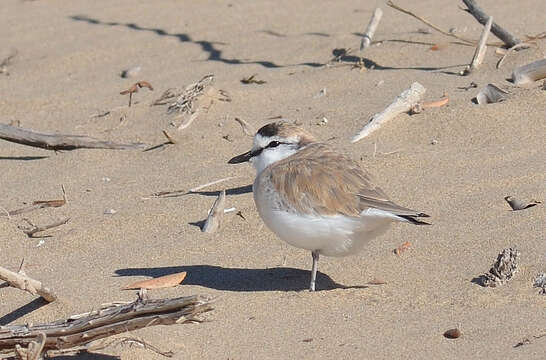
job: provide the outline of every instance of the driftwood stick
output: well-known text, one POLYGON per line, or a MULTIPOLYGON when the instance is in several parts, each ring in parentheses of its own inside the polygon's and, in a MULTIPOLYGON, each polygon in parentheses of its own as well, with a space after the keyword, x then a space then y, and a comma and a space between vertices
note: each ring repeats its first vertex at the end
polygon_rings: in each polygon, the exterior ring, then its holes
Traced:
POLYGON ((49 355, 49 350, 54 354, 60 351, 68 352, 73 349, 77 351, 96 349, 91 342, 122 333, 154 325, 167 325, 194 322, 200 322, 198 315, 211 310, 211 298, 203 296, 189 296, 169 299, 144 300, 140 298, 131 303, 118 305, 111 305, 89 313, 72 316, 67 319, 39 325, 11 325, 0 327, 0 356, 16 356, 16 347, 28 348, 30 344, 45 335, 42 351, 49 355))
MULTIPOLYGON (((16 273, 4 268, 0 267, 0 279, 7 282, 11 286, 28 292, 34 295, 39 295, 43 297, 46 301, 51 302, 57 299, 57 296, 50 289, 43 285, 40 281, 32 279, 25 275, 23 271, 16 273)), ((3 332, 0 328, 0 334, 3 332)))
MULTIPOLYGON (((523 42, 496 23, 492 23, 491 32, 506 44, 506 46, 510 48, 517 44, 523 42)), ((462 0, 467 7, 468 7, 467 11, 474 16, 474 17, 480 24, 485 25, 487 21, 490 16, 485 13, 474 0, 462 0)))
POLYGON ((4 124, 0 124, 0 139, 34 147, 42 148, 48 150, 73 150, 78 148, 101 149, 139 149, 146 145, 138 143, 128 144, 123 144, 106 141, 102 141, 91 137, 76 135, 55 134, 47 133, 39 133, 32 130, 12 126, 4 124))
POLYGON ((483 61, 487 48, 486 44, 488 36, 490 32, 493 21, 493 17, 489 17, 485 25, 480 38, 479 42, 477 46, 471 62, 469 66, 464 70, 463 69, 462 75, 467 75, 471 73, 471 72, 479 67, 483 61))
POLYGON ((60 220, 53 223, 40 226, 38 226, 34 224, 29 220, 28 219, 24 219, 30 226, 29 228, 23 227, 19 227, 27 236, 32 237, 30 238, 35 237, 35 233, 42 232, 46 230, 66 224, 70 219, 71 218, 66 218, 61 220, 60 220))
POLYGON ((371 42, 377 28, 382 17, 383 13, 383 12, 380 8, 376 8, 370 21, 365 32, 361 41, 360 48, 361 51, 365 49, 371 45, 371 42))
POLYGON ((223 189, 214 203, 203 226, 202 231, 208 233, 213 233, 219 228, 220 224, 222 218, 224 213, 226 193, 223 189))
POLYGON ((426 90, 420 83, 414 82, 411 87, 403 92, 383 111, 374 115, 369 121, 351 140, 352 144, 369 135, 374 131, 380 128, 382 124, 390 120, 401 113, 408 112, 417 104, 420 102, 426 90))

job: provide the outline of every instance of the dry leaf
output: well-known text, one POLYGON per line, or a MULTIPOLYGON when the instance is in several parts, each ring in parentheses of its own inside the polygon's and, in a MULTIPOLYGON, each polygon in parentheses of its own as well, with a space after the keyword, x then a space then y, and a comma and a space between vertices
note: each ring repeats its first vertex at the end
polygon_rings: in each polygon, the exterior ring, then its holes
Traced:
POLYGON ((411 244, 409 241, 406 241, 397 248, 393 250, 396 255, 401 255, 401 253, 402 253, 410 248, 411 244))
POLYGON ((177 273, 163 276, 147 280, 138 281, 126 286, 122 288, 123 290, 136 289, 153 289, 173 287, 178 285, 185 279, 187 272, 180 272, 182 273, 177 273))

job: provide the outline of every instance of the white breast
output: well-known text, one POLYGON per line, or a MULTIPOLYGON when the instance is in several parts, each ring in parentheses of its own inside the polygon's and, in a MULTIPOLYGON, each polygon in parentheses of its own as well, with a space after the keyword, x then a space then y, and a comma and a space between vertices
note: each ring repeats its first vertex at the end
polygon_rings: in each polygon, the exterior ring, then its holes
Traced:
POLYGON ((357 253, 367 243, 372 239, 382 234, 387 230, 390 223, 396 219, 374 211, 363 212, 360 217, 351 217, 343 215, 326 216, 316 215, 303 215, 296 212, 284 203, 271 184, 258 176, 253 186, 254 198, 258 211, 265 224, 281 239, 291 245, 300 248, 315 251, 327 256, 344 256, 357 253))

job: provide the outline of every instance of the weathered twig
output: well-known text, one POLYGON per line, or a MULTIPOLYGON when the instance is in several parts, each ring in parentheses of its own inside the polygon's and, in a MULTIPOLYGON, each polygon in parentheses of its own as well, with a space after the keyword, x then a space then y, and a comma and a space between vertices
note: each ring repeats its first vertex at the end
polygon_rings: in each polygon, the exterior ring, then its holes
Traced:
POLYGON ((360 130, 358 134, 354 136, 351 140, 352 143, 356 142, 369 135, 380 127, 384 123, 390 120, 399 114, 410 111, 414 106, 420 102, 426 90, 420 83, 414 82, 411 87, 403 92, 383 111, 374 115, 370 121, 360 130))
POLYGON ((4 124, 0 124, 0 139, 34 147, 42 148, 48 150, 72 150, 80 148, 99 149, 139 149, 146 145, 138 143, 128 144, 123 144, 106 141, 102 141, 91 137, 75 135, 71 135, 44 133, 39 133, 32 130, 12 126, 4 124))
POLYGON ((546 78, 546 58, 521 66, 514 69, 512 75, 512 80, 515 85, 524 85, 529 84, 541 79, 546 78))
POLYGON ((41 226, 37 226, 27 219, 23 219, 31 226, 29 228, 23 227, 19 227, 26 235, 32 238, 33 237, 39 232, 42 232, 46 230, 66 224, 70 219, 71 218, 66 218, 61 220, 53 223, 41 226))
POLYGON ((90 351, 100 349, 102 344, 96 345, 94 341, 129 331, 156 325, 168 325, 200 321, 198 315, 212 310, 210 297, 200 296, 190 296, 170 299, 145 300, 140 298, 131 303, 118 305, 110 305, 89 313, 72 316, 67 319, 39 325, 8 325, 0 328, 0 356, 16 356, 16 346, 23 348, 28 348, 31 342, 41 339, 45 336, 42 351, 49 355, 57 354, 61 351, 65 353, 72 351, 90 351))
POLYGON ((389 0, 386 4, 390 7, 411 16, 415 18, 424 23, 433 29, 447 36, 455 38, 464 42, 468 44, 474 44, 477 43, 473 40, 462 37, 455 34, 451 32, 444 30, 433 24, 429 22, 429 21, 418 15, 417 15, 410 11, 402 8, 389 0))
POLYGON ((208 233, 212 233, 216 231, 219 227, 222 218, 224 213, 226 195, 225 190, 222 190, 217 198, 214 203, 203 226, 202 231, 208 233))
MULTIPOLYGON (((491 32, 506 44, 506 46, 510 48, 517 44, 522 42, 522 41, 501 27, 497 23, 493 23, 491 28, 491 32)), ((467 11, 474 16, 474 17, 480 24, 485 25, 489 17, 478 5, 475 0, 462 0, 467 7, 468 7, 467 11)))
POLYGON ((485 25, 480 38, 471 62, 469 66, 466 69, 462 71, 461 75, 467 75, 471 73, 471 72, 479 67, 483 61, 487 48, 486 44, 488 36, 490 32, 491 26, 493 22, 493 17, 489 17, 485 25))
POLYGON ((363 36, 360 46, 360 51, 361 51, 365 49, 371 45, 371 42, 377 28, 382 17, 383 13, 383 12, 380 8, 376 8, 363 36))
MULTIPOLYGON (((13 272, 7 269, 0 267, 0 279, 7 282, 11 286, 28 292, 34 295, 39 295, 43 297, 46 301, 51 302, 57 299, 57 296, 47 287, 43 285, 40 281, 32 279, 25 274, 23 267, 24 262, 22 262, 18 273, 13 272)), ((0 330, 0 334, 3 332, 0 330)))

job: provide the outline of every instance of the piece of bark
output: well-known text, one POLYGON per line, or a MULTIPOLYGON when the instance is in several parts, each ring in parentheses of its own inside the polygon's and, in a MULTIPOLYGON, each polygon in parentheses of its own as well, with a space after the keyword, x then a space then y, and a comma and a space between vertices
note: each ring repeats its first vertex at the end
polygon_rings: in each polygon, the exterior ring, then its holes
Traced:
POLYGON ((482 276, 482 286, 496 287, 502 285, 511 279, 518 270, 518 265, 517 261, 520 254, 516 248, 506 248, 498 255, 497 259, 489 271, 489 272, 482 276))
POLYGON ((378 26, 383 14, 382 8, 376 8, 368 25, 361 41, 360 47, 360 51, 364 50, 371 45, 372 39, 378 26))
MULTIPOLYGON (((492 23, 491 32, 506 44, 506 46, 510 48, 517 44, 523 42, 496 23, 492 23)), ((468 7, 468 12, 474 16, 474 17, 480 24, 485 25, 489 17, 478 5, 475 0, 462 0, 464 4, 468 7)))
POLYGON ((33 279, 24 274, 24 272, 21 265, 20 273, 16 273, 4 268, 0 267, 0 279, 7 282, 11 286, 28 292, 34 295, 39 295, 45 299, 46 301, 51 302, 57 299, 56 294, 47 287, 43 285, 40 281, 33 279))
POLYGON ((123 144, 107 141, 103 141, 87 136, 59 134, 43 133, 36 132, 33 130, 16 127, 4 124, 0 124, 0 139, 29 146, 41 148, 48 150, 72 150, 80 148, 97 149, 140 149, 146 145, 138 143, 128 144, 123 144))
POLYGON ((480 66, 483 61, 487 48, 487 39, 490 32, 493 21, 493 17, 490 16, 485 25, 480 38, 471 62, 469 66, 464 70, 463 69, 462 75, 468 75, 480 66))
POLYGON ((226 195, 225 190, 222 190, 218 197, 215 201, 203 226, 202 232, 211 233, 215 232, 219 228, 221 220, 224 214, 225 202, 226 195))
POLYGON ((212 310, 210 297, 200 296, 190 296, 170 299, 145 300, 141 299, 129 303, 109 305, 89 313, 72 316, 67 319, 55 321, 51 323, 35 325, 8 325, 0 328, 0 357, 15 356, 16 346, 26 348, 44 334, 43 348, 42 355, 61 350, 68 351, 73 348, 77 351, 86 350, 92 350, 94 341, 122 333, 150 326, 178 324, 193 322, 200 322, 198 315, 212 310))
POLYGON ((420 83, 414 82, 411 87, 403 92, 383 111, 374 115, 370 121, 350 140, 354 143, 369 135, 376 130, 380 128, 382 124, 390 120, 401 113, 408 112, 417 104, 421 101, 424 94, 425 94, 426 90, 420 83))
POLYGON ((546 58, 515 68, 513 71, 512 76, 512 80, 515 85, 524 85, 533 83, 536 81, 546 78, 546 58))
POLYGON ((182 272, 180 273, 171 274, 151 279, 139 281, 133 283, 129 285, 123 287, 123 290, 136 289, 154 289, 172 287, 179 285, 185 279, 187 272, 182 272))

